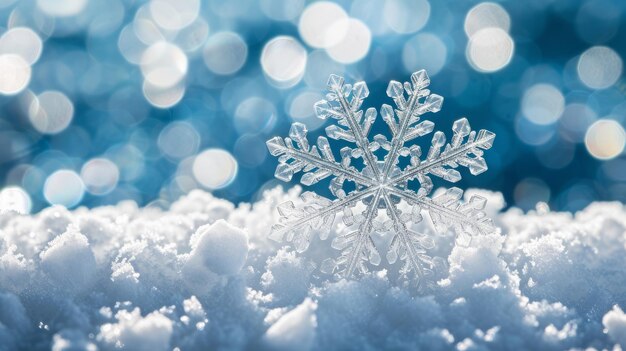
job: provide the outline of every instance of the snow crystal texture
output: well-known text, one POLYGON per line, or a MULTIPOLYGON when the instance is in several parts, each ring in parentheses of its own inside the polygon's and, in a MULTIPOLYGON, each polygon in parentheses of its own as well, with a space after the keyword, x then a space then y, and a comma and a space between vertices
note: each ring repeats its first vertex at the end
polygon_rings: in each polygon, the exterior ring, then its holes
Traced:
MULTIPOLYGON (((277 218, 276 204, 298 200, 300 190, 295 188, 286 192, 279 188, 266 192, 257 203, 236 205, 197 190, 167 208, 138 208, 132 201, 109 207, 70 211, 56 206, 31 216, 8 212, 0 213, 0 350, 361 350, 382 349, 405 350, 503 350, 626 349, 626 207, 619 203, 594 203, 576 214, 551 212, 543 208, 526 214, 515 208, 499 213, 503 205, 501 194, 469 189, 464 196, 481 195, 489 200, 488 212, 502 233, 477 236, 468 247, 454 246, 454 235, 435 236, 439 255, 445 259, 449 268, 428 295, 396 285, 385 270, 365 274, 360 281, 325 281, 315 263, 328 254, 319 248, 298 256, 267 238, 277 218)), ((420 231, 430 235, 435 232, 428 221, 422 221, 420 231)), ((332 230, 329 241, 338 234, 332 230)))

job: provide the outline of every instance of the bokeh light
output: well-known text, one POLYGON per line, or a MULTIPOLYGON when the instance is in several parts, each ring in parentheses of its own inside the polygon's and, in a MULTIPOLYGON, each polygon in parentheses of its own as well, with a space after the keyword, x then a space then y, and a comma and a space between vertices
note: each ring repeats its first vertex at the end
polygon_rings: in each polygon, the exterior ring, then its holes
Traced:
POLYGON ((143 85, 143 93, 149 103, 156 107, 165 109, 173 106, 177 104, 181 100, 184 95, 185 91, 185 86, 181 84, 175 85, 171 87, 162 87, 151 84, 150 82, 146 80, 143 85))
POLYGON ((236 109, 234 116, 234 123, 235 127, 240 134, 253 133, 251 134, 266 132, 272 129, 276 122, 277 118, 277 112, 275 106, 269 101, 265 99, 257 97, 250 97, 239 104, 236 109))
POLYGON ((56 134, 61 132, 67 128, 71 122, 74 116, 74 106, 68 97, 60 91, 45 91, 32 99, 28 109, 28 115, 31 123, 36 130, 44 134, 56 134))
POLYGON ((389 0, 384 3, 383 15, 386 23, 393 31, 403 34, 413 33, 423 28, 429 20, 431 8, 430 3, 425 0, 389 0))
POLYGON ((466 53, 468 61, 475 69, 481 72, 494 72, 500 70, 509 64, 513 56, 514 48, 514 42, 507 32, 498 27, 490 27, 479 30, 470 37, 466 53))
POLYGON ((309 45, 316 48, 329 48, 343 40, 348 30, 346 21, 348 18, 347 14, 343 8, 337 4, 326 1, 320 1, 309 4, 300 17, 298 28, 300 35, 305 42, 309 45))
POLYGON ((200 0, 151 0, 149 5, 150 7, 150 12, 155 22, 162 28, 168 30, 179 30, 191 24, 198 16, 200 8, 200 0))
MULTIPOLYGON (((15 207, 36 213, 53 202, 70 206, 112 204, 128 198, 144 205, 155 201, 163 205, 199 187, 234 202, 255 200, 272 182, 276 160, 268 156, 264 141, 275 135, 285 135, 293 121, 305 123, 313 141, 329 122, 316 117, 312 106, 324 96, 329 74, 338 74, 350 81, 366 80, 371 93, 362 106, 377 108, 391 100, 384 94, 389 80, 405 81, 414 70, 428 69, 432 91, 445 97, 444 115, 437 117, 437 127, 448 135, 451 121, 466 115, 474 128, 494 130, 498 135, 492 152, 484 155, 490 167, 489 178, 464 177, 458 187, 484 187, 503 192, 508 204, 532 210, 537 202, 547 202, 551 209, 578 209, 593 200, 615 200, 626 188, 626 156, 622 146, 626 112, 626 85, 623 63, 626 46, 626 4, 612 0, 553 0, 546 2, 391 0, 322 1, 276 0, 207 2, 199 0, 148 0, 144 1, 102 0, 0 0, 0 161, 1 189, 10 189, 15 207), (67 188, 65 198, 54 185, 67 188)), ((386 134, 385 123, 375 123, 370 135, 386 134)), ((326 183, 313 190, 327 191, 326 183)))
POLYGON ((13 95, 18 93, 23 90, 28 84, 31 78, 31 67, 22 57, 14 54, 0 54, 0 78, 0 94, 9 95, 13 95))
POLYGON ((420 33, 415 36, 405 43, 402 53, 402 59, 404 66, 407 71, 412 72, 419 68, 427 70, 429 76, 434 76, 438 74, 446 63, 448 51, 446 45, 439 36, 428 33, 420 33))
POLYGON ((55 0, 37 0, 37 5, 41 11, 51 16, 60 17, 67 17, 77 15, 86 7, 88 0, 65 0, 61 1, 55 0))
POLYGON ((49 204, 58 205, 62 205, 66 207, 72 207, 80 203, 84 195, 85 187, 81 178, 76 172, 66 169, 62 169, 51 174, 46 180, 43 189, 43 193, 46 200, 49 204))
POLYGON ((522 101, 522 111, 525 117, 534 123, 542 125, 550 124, 556 122, 563 112, 565 107, 565 99, 561 92, 555 87, 549 84, 537 84, 529 88, 524 94, 522 101))
POLYGON ((198 132, 190 123, 182 121, 176 121, 169 124, 160 131, 157 141, 159 148, 166 156, 175 160, 190 156, 197 153, 200 144, 201 138, 198 132))
POLYGON ((623 127, 615 120, 601 119, 590 125, 585 136, 585 145, 589 153, 596 158, 603 160, 608 160, 616 157, 623 152, 626 144, 626 133, 623 127))
POLYGON ((620 56, 612 48, 601 46, 596 46, 587 50, 580 56, 577 68, 580 79, 584 84, 593 89, 602 89, 607 88, 615 84, 622 74, 623 62, 620 56))
POLYGON ((362 22, 356 19, 344 19, 333 24, 330 30, 332 33, 337 32, 345 32, 341 40, 327 48, 328 55, 338 62, 346 64, 353 63, 359 61, 368 53, 371 43, 371 33, 368 27, 362 22))
POLYGON ((465 17, 464 28, 466 35, 470 37, 480 30, 486 28, 493 28, 491 27, 499 28, 507 32, 509 31, 511 24, 511 20, 507 11, 499 4, 491 2, 483 2, 470 9, 465 17))
POLYGON ((588 128, 598 117, 596 112, 592 108, 585 104, 579 103, 571 103, 566 106, 560 120, 560 133, 562 137, 571 142, 582 143, 586 132, 588 128))
POLYGON ((288 114, 293 121, 304 123, 306 124, 309 130, 314 130, 319 128, 324 124, 324 120, 318 118, 315 115, 313 107, 316 102, 323 99, 323 95, 319 92, 307 91, 303 91, 295 96, 288 104, 286 108, 288 114))
POLYGON ((207 149, 196 156, 193 162, 193 175, 198 182, 203 186, 210 189, 219 189, 227 186, 233 181, 238 171, 238 163, 230 153, 221 149, 207 149))
POLYGON ((231 32, 221 32, 210 36, 204 48, 203 56, 206 66, 214 73, 222 75, 229 75, 238 71, 244 64, 247 58, 248 50, 247 44, 238 34, 231 32))
POLYGON ((104 195, 109 193, 114 190, 117 185, 119 178, 119 168, 112 162, 105 158, 94 158, 84 164, 81 170, 81 178, 88 192, 95 195, 104 195))
POLYGON ((264 47, 261 54, 261 65, 263 70, 268 77, 279 84, 282 88, 290 87, 298 83, 303 76, 305 70, 307 58, 307 53, 303 46, 298 41, 291 37, 285 36, 280 36, 269 41, 264 47))
POLYGON ((260 0, 260 5, 261 9, 266 16, 273 20, 280 21, 290 21, 296 19, 301 12, 304 6, 304 0, 292 0, 288 1, 280 0, 260 0))
POLYGON ((168 88, 173 86, 180 82, 186 75, 188 67, 188 61, 186 56, 182 50, 173 44, 163 41, 158 41, 145 50, 140 60, 141 69, 147 83, 158 88, 168 88))
POLYGON ((17 28, 12 28, 0 36, 0 54, 15 54, 21 57, 30 65, 34 64, 39 58, 41 54, 43 44, 41 38, 32 29, 25 27, 15 27, 17 28))

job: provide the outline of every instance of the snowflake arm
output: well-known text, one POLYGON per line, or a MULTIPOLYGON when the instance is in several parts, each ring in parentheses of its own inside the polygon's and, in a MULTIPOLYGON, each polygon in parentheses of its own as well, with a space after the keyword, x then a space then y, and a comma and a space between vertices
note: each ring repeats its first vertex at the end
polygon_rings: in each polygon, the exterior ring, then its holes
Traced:
MULTIPOLYGON (((395 263, 398 258, 406 263, 400 272, 405 276, 412 271, 416 277, 415 281, 419 286, 419 281, 431 272, 428 268, 424 267, 424 263, 428 263, 431 259, 426 254, 426 250, 434 248, 434 243, 431 238, 408 230, 405 223, 410 219, 417 223, 422 220, 418 208, 417 215, 405 219, 401 218, 399 211, 388 208, 387 213, 393 224, 393 229, 397 234, 392 240, 387 252, 387 259, 390 264, 395 263)), ((391 199, 389 193, 385 191, 384 196, 386 203, 391 203, 391 199)))
POLYGON ((362 110, 359 110, 364 100, 369 94, 369 90, 364 82, 358 82, 353 85, 348 84, 344 84, 344 78, 336 75, 331 75, 327 84, 329 91, 325 99, 317 102, 314 107, 317 116, 322 119, 334 118, 338 120, 338 125, 332 125, 326 128, 326 132, 329 137, 337 140, 341 139, 356 144, 357 148, 352 150, 352 157, 363 157, 365 163, 371 167, 376 179, 380 177, 380 172, 376 166, 377 161, 372 151, 376 149, 376 144, 371 145, 367 137, 368 133, 376 118, 376 111, 373 107, 367 110, 364 119, 362 110))
POLYGON ((396 106, 396 114, 391 106, 384 104, 381 109, 381 115, 389 127, 393 135, 391 143, 387 142, 384 136, 377 136, 379 140, 383 140, 382 145, 388 152, 386 156, 383 171, 385 181, 389 176, 393 167, 397 164, 400 155, 408 156, 409 150, 403 147, 405 143, 423 135, 430 133, 434 127, 434 123, 430 121, 425 121, 417 124, 420 120, 420 116, 428 112, 437 113, 441 108, 443 98, 436 94, 430 94, 430 92, 426 87, 430 84, 430 80, 425 70, 421 70, 411 75, 412 86, 409 82, 402 83, 395 81, 390 82, 386 91, 387 95, 393 99, 396 106), (419 99, 426 97, 425 101, 420 104, 419 99), (410 99, 407 101, 405 97, 405 91, 410 99), (396 115, 400 121, 396 121, 396 115))
POLYGON ((374 191, 372 188, 361 192, 355 192, 350 194, 343 198, 332 201, 311 192, 306 192, 301 195, 302 205, 297 206, 291 201, 283 203, 278 206, 278 210, 281 217, 279 223, 272 226, 269 237, 273 240, 280 242, 284 241, 293 242, 295 247, 298 252, 302 252, 307 249, 311 240, 312 231, 318 231, 321 239, 325 240, 329 234, 337 214, 342 211, 346 212, 357 202, 371 195, 374 191))
POLYGON ((492 233, 496 231, 491 219, 488 218, 483 210, 486 204, 486 199, 477 195, 472 196, 468 202, 462 204, 460 200, 463 194, 461 189, 454 187, 447 190, 442 194, 432 199, 427 197, 418 195, 411 191, 401 190, 393 188, 390 192, 401 198, 410 204, 419 206, 428 212, 435 227, 439 232, 445 232, 449 227, 453 228, 457 235, 457 242, 462 245, 467 246, 473 235, 484 235, 492 233))
POLYGON ((418 177, 421 184, 429 193, 432 188, 432 182, 428 176, 429 173, 451 182, 456 182, 461 179, 461 175, 455 168, 459 166, 468 167, 472 175, 477 175, 487 170, 486 162, 482 157, 483 151, 491 148, 496 134, 486 130, 481 130, 477 133, 472 131, 467 119, 463 118, 454 122, 453 127, 454 135, 450 143, 446 145, 443 152, 441 150, 447 141, 443 132, 436 132, 433 136, 430 149, 425 161, 420 160, 421 152, 418 148, 411 152, 411 166, 391 181, 392 184, 398 184, 418 177))
POLYGON ((361 274, 367 273, 366 263, 369 262, 374 265, 380 264, 380 255, 370 235, 374 228, 374 217, 376 216, 378 204, 383 190, 377 189, 363 212, 363 217, 357 218, 349 217, 348 221, 358 223, 358 229, 336 237, 331 244, 334 249, 341 250, 341 254, 337 260, 329 259, 324 261, 322 269, 329 274, 337 270, 340 277, 350 278, 355 276, 357 272, 361 274))
POLYGON ((372 185, 371 180, 361 175, 355 168, 350 166, 351 157, 349 148, 344 148, 341 153, 342 157, 341 163, 336 161, 327 139, 319 136, 317 146, 310 146, 306 137, 307 129, 302 123, 294 123, 290 130, 290 138, 275 137, 267 141, 267 146, 272 156, 280 156, 278 165, 274 176, 284 181, 290 181, 294 174, 300 171, 304 173, 300 182, 305 185, 312 185, 332 175, 336 177, 331 182, 330 188, 334 195, 343 197, 342 190, 344 180, 350 180, 362 185, 372 185))

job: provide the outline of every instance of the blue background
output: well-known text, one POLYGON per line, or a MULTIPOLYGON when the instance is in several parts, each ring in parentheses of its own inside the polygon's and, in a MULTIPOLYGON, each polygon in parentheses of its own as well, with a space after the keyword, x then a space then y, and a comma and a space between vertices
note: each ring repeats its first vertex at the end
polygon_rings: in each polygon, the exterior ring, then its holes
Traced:
MULTIPOLYGON (((24 189, 32 202, 32 213, 50 204, 43 191, 47 177, 62 168, 78 172, 92 158, 109 158, 119 169, 119 180, 102 195, 86 191, 75 205, 97 206, 132 198, 141 204, 164 205, 198 185, 191 176, 183 188, 177 181, 183 161, 192 162, 195 154, 212 147, 229 151, 239 164, 235 178, 228 185, 211 191, 234 202, 254 200, 262 190, 280 183, 272 178, 277 161, 265 151, 263 142, 275 135, 287 136, 290 123, 289 104, 300 92, 320 92, 328 77, 313 69, 313 55, 325 55, 322 49, 311 48, 298 31, 299 14, 311 3, 303 3, 289 21, 272 20, 266 11, 276 11, 291 2, 263 1, 202 2, 198 15, 210 27, 198 50, 186 52, 189 64, 183 83, 186 91, 180 101, 167 109, 153 106, 143 93, 141 67, 126 60, 118 45, 121 30, 132 22, 145 1, 92 1, 77 14, 61 17, 48 14, 34 1, 4 1, 0 10, 2 34, 20 14, 22 23, 37 32, 44 43, 40 58, 32 66, 32 76, 27 87, 15 95, 0 95, 0 179, 5 187, 16 186, 24 189), (309 53, 305 75, 296 85, 285 87, 276 85, 260 65, 264 45, 280 35, 292 36, 309 53), (75 106, 71 124, 58 134, 44 134, 34 128, 28 117, 27 97, 51 90, 61 91, 75 106), (233 31, 244 39, 248 52, 243 67, 230 75, 219 75, 209 69, 203 59, 203 43, 220 31, 233 31), (188 157, 169 158, 158 145, 159 134, 173 121, 185 121, 200 136, 188 157), (234 115, 239 103, 252 96, 264 98, 275 107, 265 127, 251 133, 236 127, 234 115), (92 26, 97 17, 104 23, 101 28, 92 26)), ((454 119, 467 116, 473 128, 493 130, 497 135, 494 147, 485 154, 490 170, 475 178, 464 170, 461 188, 478 187, 502 192, 508 204, 528 209, 545 200, 552 208, 577 211, 593 200, 626 200, 626 158, 623 153, 607 161, 592 157, 584 143, 563 139, 560 120, 544 126, 531 123, 522 115, 521 103, 524 93, 535 84, 548 83, 560 90, 567 104, 582 103, 595 112, 595 118, 613 119, 623 126, 626 116, 626 82, 620 77, 607 89, 592 89, 579 80, 575 67, 581 53, 596 45, 608 46, 623 58, 626 49, 625 2, 604 0, 576 1, 563 0, 499 1, 510 17, 510 35, 516 45, 510 63, 496 72, 481 72, 473 68, 466 55, 468 36, 463 28, 466 15, 479 1, 431 1, 429 19, 421 29, 410 33, 374 30, 368 54, 354 64, 336 64, 336 73, 345 76, 347 81, 366 80, 371 94, 364 107, 378 107, 392 101, 384 94, 389 80, 408 80, 411 72, 423 68, 420 64, 408 65, 402 59, 404 47, 416 36, 426 33, 436 36, 447 47, 441 70, 431 75, 431 90, 445 98, 441 112, 430 117, 448 136, 454 119)), ((361 20, 371 28, 381 21, 384 2, 361 1, 353 3, 339 2, 348 15, 361 20)), ((426 48, 421 52, 425 59, 431 56, 426 48)), ((310 133, 314 138, 322 129, 310 133)))

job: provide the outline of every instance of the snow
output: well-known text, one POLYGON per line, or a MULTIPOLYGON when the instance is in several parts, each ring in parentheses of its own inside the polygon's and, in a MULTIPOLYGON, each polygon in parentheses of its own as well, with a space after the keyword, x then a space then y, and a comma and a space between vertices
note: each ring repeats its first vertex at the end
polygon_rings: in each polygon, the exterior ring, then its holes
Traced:
MULTIPOLYGON (((436 255, 444 258, 448 266, 429 292, 421 292, 397 283, 393 267, 382 265, 381 270, 363 275, 359 280, 331 279, 321 273, 319 263, 333 252, 314 240, 309 251, 299 254, 267 238, 277 216, 276 204, 288 201, 298 202, 300 189, 269 189, 257 203, 237 205, 197 190, 165 209, 139 208, 130 201, 113 206, 69 211, 56 206, 30 216, 8 211, 0 214, 0 350, 190 350, 307 349, 311 350, 416 349, 440 350, 459 349, 521 350, 608 349, 626 348, 626 238, 626 207, 620 203, 594 203, 576 214, 545 210, 524 212, 513 207, 501 213, 503 205, 501 194, 470 188, 464 196, 479 195, 489 200, 489 212, 501 232, 475 236, 468 247, 454 245, 454 234, 437 235, 428 220, 411 228, 434 237, 436 255)), ((332 240, 345 228, 338 217, 327 239, 332 240)))
POLYGON ((606 313, 602 319, 602 323, 605 328, 605 332, 608 333, 611 339, 620 345, 623 349, 626 348, 626 315, 618 305, 615 305, 612 310, 606 313))
POLYGON ((48 247, 41 252, 40 257, 42 270, 55 286, 59 288, 73 293, 87 288, 91 286, 91 281, 95 278, 96 272, 96 262, 87 238, 76 230, 77 229, 70 226, 66 232, 56 237, 48 243, 48 247))
POLYGON ((101 342, 105 350, 113 350, 121 348, 131 350, 144 351, 165 351, 169 349, 169 344, 173 329, 171 320, 156 310, 142 318, 139 308, 136 308, 131 311, 120 310, 115 316, 118 322, 105 324, 100 327, 100 332, 96 339, 101 342))
POLYGON ((215 273, 225 275, 233 275, 238 273, 242 268, 246 260, 248 252, 248 239, 246 233, 242 230, 221 219, 212 224, 201 226, 191 238, 192 251, 188 261, 194 261, 215 273))
POLYGON ((312 346, 316 331, 317 323, 315 312, 317 308, 317 304, 308 298, 299 305, 284 315, 273 324, 266 332, 262 339, 263 346, 268 349, 286 351, 295 351, 299 350, 306 351, 310 350, 312 346))

